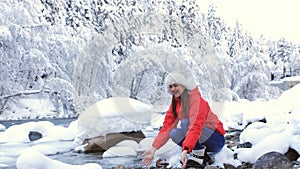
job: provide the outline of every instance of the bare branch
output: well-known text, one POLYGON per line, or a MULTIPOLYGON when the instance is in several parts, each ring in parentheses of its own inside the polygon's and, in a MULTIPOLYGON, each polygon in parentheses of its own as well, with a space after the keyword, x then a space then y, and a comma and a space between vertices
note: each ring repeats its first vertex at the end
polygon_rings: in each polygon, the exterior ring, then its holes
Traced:
POLYGON ((0 96, 0 100, 5 99, 9 99, 7 98, 13 97, 25 95, 37 94, 42 92, 49 93, 49 90, 46 90, 42 89, 40 90, 30 90, 22 91, 18 93, 8 95, 0 96))

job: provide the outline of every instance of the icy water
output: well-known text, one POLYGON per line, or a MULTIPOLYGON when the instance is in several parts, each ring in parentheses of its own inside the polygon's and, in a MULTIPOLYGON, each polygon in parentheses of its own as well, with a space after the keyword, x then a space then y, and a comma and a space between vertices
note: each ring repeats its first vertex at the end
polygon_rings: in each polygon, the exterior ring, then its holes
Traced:
MULTIPOLYGON (((52 155, 48 155, 49 158, 60 161, 66 163, 76 165, 90 163, 96 163, 102 166, 103 169, 110 169, 114 168, 123 169, 128 168, 134 169, 141 168, 145 169, 148 167, 142 167, 141 164, 142 158, 140 154, 136 157, 120 157, 106 158, 102 158, 102 154, 98 153, 92 153, 88 154, 82 153, 78 153, 74 152, 74 147, 76 147, 72 141, 52 141, 54 142, 38 143, 31 142, 25 143, 0 143, 0 169, 16 169, 16 160, 18 156, 17 152, 24 149, 37 144, 44 144, 59 148, 59 153, 52 155)), ((72 121, 77 120, 74 118, 68 119, 47 119, 47 121, 50 121, 56 125, 59 125, 67 127, 72 121)), ((227 146, 236 146, 238 140, 239 132, 227 133, 233 137, 227 138, 227 146)), ((9 126, 27 122, 32 121, 38 121, 36 120, 21 120, 23 121, 17 120, 19 121, 0 121, 0 125, 1 124, 5 125, 8 129, 9 126)), ((144 134, 148 137, 153 137, 158 133, 154 132, 148 132, 144 134)), ((294 169, 300 169, 299 164, 294 165, 294 169)), ((251 168, 252 167, 246 166, 240 168, 251 168)))
MULTIPOLYGON (((100 153, 90 153, 92 154, 78 153, 74 152, 74 145, 73 141, 57 141, 53 142, 42 143, 43 144, 50 145, 54 147, 59 147, 60 151, 58 154, 52 155, 47 156, 52 159, 61 161, 66 163, 75 165, 89 163, 97 163, 101 165, 103 169, 107 169, 114 168, 121 165, 130 168, 141 168, 141 161, 142 159, 140 155, 136 157, 122 157, 106 158, 102 158, 100 153)), ((16 152, 34 145, 37 143, 29 142, 30 143, 0 143, 0 169, 16 169, 16 160, 18 156, 16 152)), ((56 125, 68 126, 74 119, 47 119, 47 121, 50 121, 56 125)), ((33 120, 21 120, 23 121, 17 120, 19 121, 0 121, 0 123, 7 127, 18 124, 28 122, 33 120)))

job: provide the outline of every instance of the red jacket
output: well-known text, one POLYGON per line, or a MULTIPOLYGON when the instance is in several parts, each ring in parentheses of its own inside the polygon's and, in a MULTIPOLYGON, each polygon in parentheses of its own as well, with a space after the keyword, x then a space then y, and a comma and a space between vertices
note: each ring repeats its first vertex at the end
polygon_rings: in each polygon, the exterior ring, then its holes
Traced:
MULTIPOLYGON (((188 116, 190 121, 189 128, 184 141, 183 140, 182 148, 187 147, 189 153, 193 149, 201 134, 203 126, 205 126, 223 135, 226 133, 223 127, 223 123, 218 119, 217 115, 212 112, 207 102, 201 96, 197 86, 196 88, 189 92, 190 96, 189 101, 189 105, 188 116)), ((163 126, 159 132, 152 145, 154 148, 158 149, 166 143, 170 137, 170 131, 176 127, 179 121, 186 117, 181 113, 181 104, 180 99, 174 98, 177 104, 176 109, 178 116, 177 120, 172 113, 172 103, 169 108, 169 109, 166 113, 165 119, 163 123, 163 126)))

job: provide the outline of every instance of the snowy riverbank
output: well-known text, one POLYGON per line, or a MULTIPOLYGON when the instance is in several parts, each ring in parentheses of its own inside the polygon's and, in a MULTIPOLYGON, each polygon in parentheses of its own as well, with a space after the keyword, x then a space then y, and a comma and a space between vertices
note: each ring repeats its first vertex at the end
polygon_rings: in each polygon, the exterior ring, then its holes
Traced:
MULTIPOLYGON (((231 136, 237 134, 233 132, 227 133, 226 137, 230 148, 225 147, 222 151, 214 155, 215 161, 214 165, 222 167, 225 162, 237 167, 244 162, 253 163, 262 155, 271 151, 276 151, 284 154, 291 148, 300 153, 300 134, 298 130, 300 122, 300 104, 299 102, 300 84, 286 91, 276 100, 264 101, 254 101, 252 102, 244 100, 239 102, 229 102, 221 104, 212 104, 213 109, 223 120, 226 130, 230 131, 235 130, 243 131, 239 135, 234 138, 236 142, 238 138, 239 143, 232 141, 231 136), (250 148, 237 148, 236 145, 249 141, 253 146, 250 148), (235 153, 237 158, 233 157, 235 153), (231 139, 231 146, 229 144, 231 139)), ((67 127, 56 125, 50 122, 30 122, 12 126, 7 128, 1 124, 0 128, 2 131, 0 134, 0 147, 1 149, 0 160, 1 167, 13 167, 12 164, 16 165, 16 159, 18 169, 22 169, 22 167, 30 165, 32 166, 58 164, 62 166, 75 165, 83 165, 92 161, 95 168, 104 167, 103 160, 107 163, 113 162, 115 166, 121 164, 131 166, 140 164, 140 152, 149 146, 157 130, 153 129, 160 126, 164 117, 163 113, 152 116, 151 125, 142 130, 147 133, 147 144, 135 143, 114 147, 108 158, 104 157, 102 158, 100 154, 94 156, 90 154, 78 154, 73 151, 80 146, 73 143, 76 137, 77 127, 77 120, 72 121, 67 127), (73 160, 67 160, 62 163, 53 161, 53 160, 60 161, 61 158, 54 158, 59 154, 63 154, 71 156, 90 157, 94 160, 87 160, 83 163, 73 160), (28 133, 33 130, 38 131, 43 134, 43 138, 33 141, 28 141, 28 133), (29 151, 35 155, 28 161, 17 160, 19 158, 23 158, 22 154, 29 151), (121 156, 129 157, 134 157, 130 163, 121 160, 124 158, 118 158, 121 156), (44 159, 44 163, 39 162, 44 159)), ((157 154, 156 159, 163 157, 169 159, 170 165, 176 168, 180 164, 178 159, 180 154, 180 150, 171 142, 157 154)), ((60 169, 56 165, 53 169, 60 169)))

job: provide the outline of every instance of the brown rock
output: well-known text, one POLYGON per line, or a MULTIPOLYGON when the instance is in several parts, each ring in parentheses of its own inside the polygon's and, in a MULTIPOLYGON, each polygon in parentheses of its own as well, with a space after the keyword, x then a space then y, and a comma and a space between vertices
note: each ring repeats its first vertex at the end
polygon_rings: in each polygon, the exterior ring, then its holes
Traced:
POLYGON ((108 134, 105 136, 101 136, 84 140, 83 144, 89 144, 85 147, 84 148, 84 153, 88 153, 103 152, 120 142, 124 140, 133 140, 138 142, 145 138, 145 136, 142 131, 131 131, 133 132, 128 132, 112 133, 108 134))
POLYGON ((291 148, 289 148, 289 149, 285 154, 285 156, 287 156, 289 160, 293 161, 297 161, 297 160, 300 156, 298 152, 295 150, 291 148))
POLYGON ((237 169, 252 169, 253 168, 253 164, 249 163, 242 162, 242 164, 238 166, 237 165, 237 169))
POLYGON ((218 169, 218 167, 214 166, 205 166, 204 169, 218 169))
POLYGON ((230 164, 225 163, 223 164, 225 169, 238 169, 236 167, 230 164))

